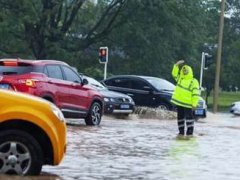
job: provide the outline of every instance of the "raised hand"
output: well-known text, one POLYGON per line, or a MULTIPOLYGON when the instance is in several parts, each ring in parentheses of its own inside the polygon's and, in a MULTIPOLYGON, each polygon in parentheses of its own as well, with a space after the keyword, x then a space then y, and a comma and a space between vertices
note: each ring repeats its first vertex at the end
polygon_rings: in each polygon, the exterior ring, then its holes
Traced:
POLYGON ((178 60, 180 61, 177 61, 176 65, 179 65, 184 63, 186 61, 182 60, 178 60))

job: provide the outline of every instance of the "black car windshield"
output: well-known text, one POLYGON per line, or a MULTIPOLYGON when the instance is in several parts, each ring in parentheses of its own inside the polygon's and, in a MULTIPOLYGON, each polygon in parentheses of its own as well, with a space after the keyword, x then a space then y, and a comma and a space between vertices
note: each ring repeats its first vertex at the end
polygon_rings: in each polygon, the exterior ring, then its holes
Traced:
POLYGON ((168 81, 164 79, 152 77, 146 77, 148 78, 144 78, 157 89, 160 90, 173 91, 175 89, 175 85, 168 81))
POLYGON ((100 90, 106 90, 107 88, 101 84, 101 83, 96 80, 92 78, 88 77, 85 76, 85 77, 88 81, 89 85, 90 85, 100 90))

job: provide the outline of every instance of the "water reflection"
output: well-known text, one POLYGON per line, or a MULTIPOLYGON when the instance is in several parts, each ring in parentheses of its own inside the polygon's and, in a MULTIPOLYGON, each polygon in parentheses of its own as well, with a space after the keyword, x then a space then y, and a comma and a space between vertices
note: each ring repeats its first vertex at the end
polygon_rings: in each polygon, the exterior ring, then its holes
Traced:
POLYGON ((195 166, 199 161, 201 159, 199 149, 197 137, 192 137, 194 138, 185 138, 181 139, 177 138, 175 140, 170 147, 169 154, 169 162, 171 162, 168 167, 169 171, 169 176, 174 179, 193 179, 196 175, 194 171, 190 168, 193 164, 195 166))

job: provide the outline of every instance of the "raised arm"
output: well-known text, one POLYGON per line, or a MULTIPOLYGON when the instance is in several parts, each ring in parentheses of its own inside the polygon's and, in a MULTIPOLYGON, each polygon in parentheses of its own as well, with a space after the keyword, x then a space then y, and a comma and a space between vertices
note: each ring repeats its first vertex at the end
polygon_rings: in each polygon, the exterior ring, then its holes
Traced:
POLYGON ((176 82, 177 82, 179 78, 179 73, 180 75, 179 70, 179 65, 184 63, 184 60, 180 60, 176 62, 173 67, 172 71, 172 75, 176 82))

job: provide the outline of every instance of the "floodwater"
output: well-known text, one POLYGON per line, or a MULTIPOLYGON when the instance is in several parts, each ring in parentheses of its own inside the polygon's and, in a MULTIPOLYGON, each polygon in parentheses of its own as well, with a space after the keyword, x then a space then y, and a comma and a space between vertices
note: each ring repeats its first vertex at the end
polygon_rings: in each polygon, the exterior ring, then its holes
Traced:
MULTIPOLYGON (((112 117, 104 117, 100 127, 90 127, 85 125, 83 121, 71 121, 71 125, 68 126, 68 146, 66 156, 60 165, 55 167, 48 166, 44 166, 41 175, 37 179, 51 180, 66 179, 96 180, 101 179, 123 179, 130 180, 134 179, 173 180, 193 180, 220 179, 225 180, 227 179, 236 180, 240 178, 240 158, 239 154, 240 150, 240 117, 235 117, 228 114, 212 114, 208 113, 208 118, 200 120, 195 123, 195 137, 188 139, 176 139, 177 129, 177 125, 176 120, 140 119, 132 116, 128 119, 116 119, 112 117)), ((31 177, 21 178, 23 177, 4 176, 4 179, 35 179, 31 177)))

